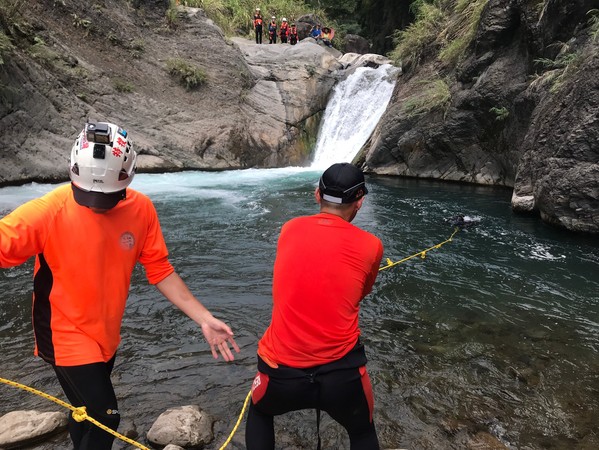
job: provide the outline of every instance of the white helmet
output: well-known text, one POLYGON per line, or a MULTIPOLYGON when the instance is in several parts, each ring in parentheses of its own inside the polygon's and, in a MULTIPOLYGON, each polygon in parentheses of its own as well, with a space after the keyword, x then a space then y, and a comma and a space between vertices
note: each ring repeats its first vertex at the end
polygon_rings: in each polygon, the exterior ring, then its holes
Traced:
POLYGON ((287 20, 284 16, 282 19, 283 22, 286 22, 287 20))
POLYGON ((131 182, 134 176, 136 168, 136 154, 133 150, 127 132, 115 124, 100 122, 89 122, 79 135, 71 150, 70 177, 74 187, 75 199, 80 205, 108 209, 114 207, 120 200, 125 198, 125 189, 131 182))

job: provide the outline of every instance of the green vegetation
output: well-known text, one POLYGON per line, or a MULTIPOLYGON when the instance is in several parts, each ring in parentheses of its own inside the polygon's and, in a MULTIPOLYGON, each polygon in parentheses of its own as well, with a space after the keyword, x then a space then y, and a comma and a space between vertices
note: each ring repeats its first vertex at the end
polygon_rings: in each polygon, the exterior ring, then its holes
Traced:
POLYGON ((489 0, 417 0, 410 6, 416 20, 404 30, 396 32, 394 36, 396 45, 390 56, 399 65, 406 67, 414 67, 418 65, 423 57, 427 52, 431 55, 438 56, 440 60, 447 64, 454 66, 458 64, 465 50, 474 38, 484 8, 489 0))
POLYGON ((448 105, 451 99, 451 95, 448 83, 444 79, 438 78, 434 78, 418 82, 422 87, 417 93, 407 99, 402 106, 408 117, 413 117, 425 114, 433 110, 444 108, 448 105))
POLYGON ((117 35, 113 32, 111 30, 107 36, 107 39, 112 43, 110 44, 117 46, 121 46, 123 43, 122 39, 117 35))
POLYGON ((507 119, 509 115, 509 112, 506 107, 493 107, 489 109, 489 112, 495 114, 495 120, 498 121, 503 121, 507 119))
POLYGON ((85 68, 73 63, 68 57, 59 53, 47 45, 47 44, 43 38, 39 36, 34 36, 33 38, 34 44, 27 48, 27 53, 40 64, 51 70, 55 73, 64 76, 75 79, 84 79, 88 77, 89 73, 85 68))
POLYGON ((440 0, 436 0, 432 3, 428 3, 423 0, 417 0, 411 5, 411 9, 415 17, 415 21, 403 31, 396 31, 394 35, 395 49, 391 52, 390 56, 399 66, 410 67, 417 66, 426 52, 434 42, 444 26, 446 15, 442 8, 444 1, 440 0))
POLYGON ((534 59, 534 61, 543 72, 535 83, 540 83, 550 82, 551 86, 549 90, 552 93, 557 92, 568 78, 570 76, 578 70, 584 57, 578 52, 568 53, 568 44, 560 43, 562 48, 557 57, 553 60, 545 58, 534 59))
POLYGON ((15 28, 19 28, 18 22, 20 22, 20 14, 19 12, 23 6, 24 8, 25 0, 0 0, 0 65, 4 64, 4 59, 13 51, 14 47, 13 43, 11 39, 15 28))
POLYGON ((112 80, 113 84, 113 86, 117 92, 122 93, 130 93, 134 91, 134 87, 133 84, 127 81, 120 79, 116 79, 112 80))
POLYGON ((169 7, 166 12, 166 17, 167 27, 173 29, 174 27, 175 29, 178 24, 179 18, 177 8, 177 2, 174 0, 170 0, 169 3, 169 7))
POLYGON ((20 12, 26 4, 26 0, 0 0, 0 25, 6 27, 10 24, 15 23, 20 16, 20 12))
POLYGON ((590 16, 589 21, 590 28, 590 32, 593 42, 597 42, 599 39, 599 9, 590 9, 586 14, 590 16))
POLYGON ((141 57, 145 50, 145 42, 141 39, 135 39, 126 47, 130 50, 132 57, 137 59, 141 57))
POLYGON ((77 28, 81 28, 85 29, 89 31, 91 25, 91 21, 88 19, 83 18, 72 12, 71 16, 73 20, 72 24, 77 28))
MULTIPOLYGON (((264 21, 268 22, 271 16, 275 15, 280 22, 281 17, 286 17, 290 23, 305 14, 316 14, 326 23, 325 15, 322 9, 312 7, 300 0, 266 0, 262 1, 250 0, 180 0, 180 4, 185 6, 202 8, 206 14, 210 18, 228 35, 238 34, 240 32, 249 36, 253 33, 253 16, 256 7, 260 7, 264 21)), ((175 0, 171 0, 171 8, 175 7, 175 0)))
POLYGON ((454 13, 445 34, 445 43, 439 54, 441 60, 453 66, 457 65, 460 61, 467 47, 474 39, 477 29, 479 25, 482 12, 489 0, 458 0, 454 8, 454 13))
POLYGON ((9 54, 12 50, 13 46, 9 38, 4 32, 0 30, 0 65, 4 65, 4 57, 9 54))
POLYGON ((577 53, 561 53, 553 60, 545 58, 539 58, 534 60, 535 64, 536 63, 544 69, 548 70, 559 69, 563 69, 569 67, 571 64, 576 62, 579 56, 577 53))
POLYGON ((191 90, 204 84, 207 79, 206 73, 200 68, 196 67, 189 63, 179 58, 167 60, 167 69, 171 76, 179 79, 180 83, 184 85, 186 89, 191 90))
POLYGON ((34 44, 28 49, 28 53, 35 59, 43 63, 52 63, 60 58, 58 54, 50 49, 47 45, 43 38, 36 36, 34 38, 34 44))

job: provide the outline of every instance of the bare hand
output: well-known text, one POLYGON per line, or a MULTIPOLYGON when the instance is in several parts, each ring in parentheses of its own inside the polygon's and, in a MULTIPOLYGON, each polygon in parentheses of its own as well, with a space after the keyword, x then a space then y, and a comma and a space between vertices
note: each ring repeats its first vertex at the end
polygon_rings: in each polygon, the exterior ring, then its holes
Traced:
POLYGON ((223 322, 213 317, 211 317, 203 323, 201 327, 206 340, 210 346, 212 354, 215 359, 218 359, 217 349, 225 361, 234 361, 234 356, 229 346, 229 343, 238 354, 240 350, 234 339, 232 329, 223 322))

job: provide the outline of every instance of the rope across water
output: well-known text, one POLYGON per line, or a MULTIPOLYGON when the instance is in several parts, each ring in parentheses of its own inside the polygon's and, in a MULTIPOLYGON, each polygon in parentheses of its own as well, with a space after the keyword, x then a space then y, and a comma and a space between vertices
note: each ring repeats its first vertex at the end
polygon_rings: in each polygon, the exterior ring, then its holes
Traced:
POLYGON ((450 237, 444 241, 426 249, 404 258, 395 262, 388 258, 386 260, 386 265, 379 268, 379 271, 385 270, 400 264, 418 256, 419 256, 423 259, 426 258, 426 255, 429 251, 440 248, 442 246, 447 243, 452 242, 454 235, 461 229, 458 227, 456 227, 450 237))
MULTIPOLYGON (((79 407, 75 407, 59 399, 34 388, 6 379, 0 377, 0 382, 23 390, 42 397, 70 410, 74 419, 78 422, 86 420, 119 439, 133 446, 143 450, 150 450, 149 448, 107 427, 87 414, 85 406, 79 407)), ((426 258, 427 252, 438 249, 445 244, 451 242, 460 228, 456 227, 450 237, 444 241, 426 249, 404 258, 395 262, 388 258, 386 260, 386 265, 379 268, 379 271, 385 270, 405 262, 420 255, 422 259, 426 258)), ((247 408, 251 395, 251 389, 245 399, 242 409, 235 425, 229 436, 219 450, 224 450, 232 439, 239 426, 247 408)))

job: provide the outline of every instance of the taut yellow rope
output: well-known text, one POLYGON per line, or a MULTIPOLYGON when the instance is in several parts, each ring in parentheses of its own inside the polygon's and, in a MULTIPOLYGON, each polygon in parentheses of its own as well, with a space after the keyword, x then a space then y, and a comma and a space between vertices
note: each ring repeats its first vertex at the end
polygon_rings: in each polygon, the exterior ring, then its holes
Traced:
POLYGON ((388 258, 386 260, 386 265, 379 268, 379 272, 380 271, 387 269, 400 264, 413 258, 419 256, 423 259, 426 258, 426 253, 432 250, 437 249, 447 243, 451 242, 456 233, 460 230, 456 227, 450 237, 444 241, 440 243, 407 257, 395 262, 388 258))
POLYGON ((93 418, 87 415, 86 408, 85 406, 79 407, 75 407, 57 398, 38 390, 22 384, 2 378, 0 378, 0 382, 26 391, 42 397, 68 409, 72 411, 72 416, 77 422, 81 422, 87 420, 98 427, 123 441, 143 450, 150 450, 150 449, 127 437, 107 427, 93 418))

